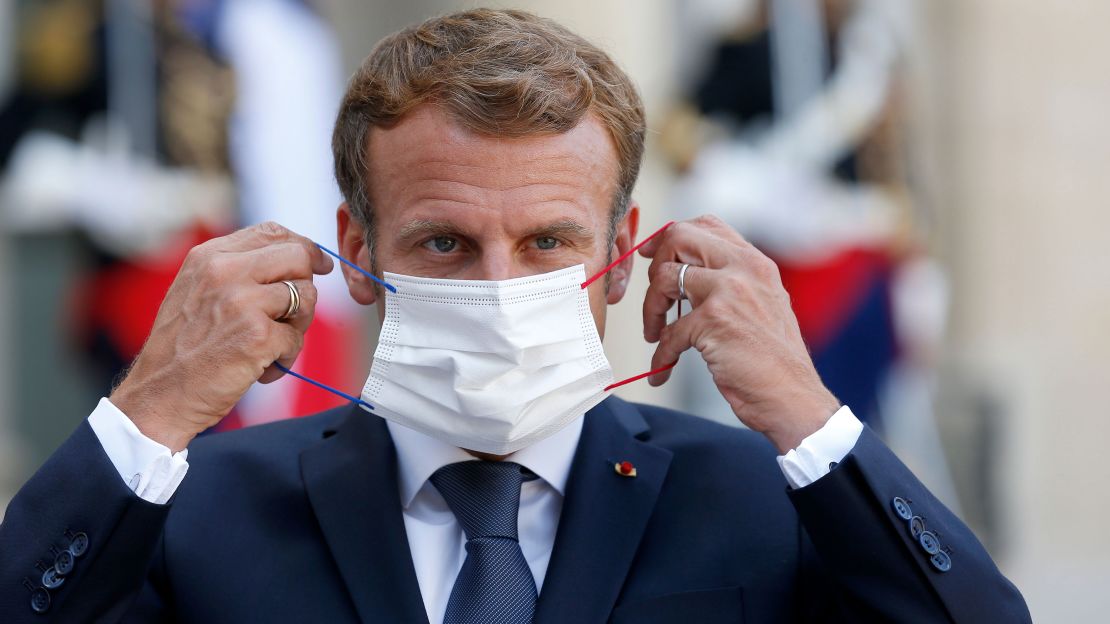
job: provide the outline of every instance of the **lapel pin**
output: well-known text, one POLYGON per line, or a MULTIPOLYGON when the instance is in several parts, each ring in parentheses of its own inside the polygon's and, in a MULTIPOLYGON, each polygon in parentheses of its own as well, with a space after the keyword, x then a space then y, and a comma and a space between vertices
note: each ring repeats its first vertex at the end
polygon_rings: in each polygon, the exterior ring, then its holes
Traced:
POLYGON ((637 477, 637 471, 631 462, 626 461, 614 462, 615 472, 619 475, 625 477, 637 477))

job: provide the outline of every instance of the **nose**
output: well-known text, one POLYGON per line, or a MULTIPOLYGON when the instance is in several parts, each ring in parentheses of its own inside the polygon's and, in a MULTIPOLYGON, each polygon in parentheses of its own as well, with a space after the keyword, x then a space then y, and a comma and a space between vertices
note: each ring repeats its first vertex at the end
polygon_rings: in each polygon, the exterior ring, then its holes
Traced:
POLYGON ((496 246, 495 248, 485 248, 474 268, 475 275, 471 276, 471 279, 495 281, 505 280, 523 276, 528 274, 524 268, 520 266, 510 249, 505 246, 496 246))

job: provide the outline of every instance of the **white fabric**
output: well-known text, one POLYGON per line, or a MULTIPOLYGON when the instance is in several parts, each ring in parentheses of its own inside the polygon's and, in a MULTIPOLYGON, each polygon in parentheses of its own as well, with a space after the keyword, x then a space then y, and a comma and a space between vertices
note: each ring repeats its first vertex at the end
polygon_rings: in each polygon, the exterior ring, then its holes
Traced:
MULTIPOLYGON (((430 622, 441 622, 456 578, 465 558, 465 536, 455 516, 428 478, 443 465, 476 459, 455 446, 389 421, 388 426, 397 451, 399 488, 406 531, 421 594, 430 622)), ((530 469, 540 477, 522 484, 518 529, 519 543, 535 580, 537 589, 541 591, 550 558, 564 498, 566 482, 581 433, 584 419, 580 416, 557 433, 511 455, 509 459, 530 469)))
MULTIPOLYGON (((236 176, 242 225, 273 221, 330 248, 336 243, 335 221, 328 217, 343 200, 333 176, 333 159, 330 142, 332 127, 344 89, 344 71, 337 37, 327 22, 305 3, 286 0, 237 0, 226 3, 218 30, 218 48, 231 65, 235 78, 235 107, 230 123, 230 156, 236 176)), ((317 392, 292 382, 252 385, 237 407, 242 423, 249 425, 293 418, 299 392, 317 392)), ((340 270, 312 278, 318 294, 315 317, 357 328, 365 311, 350 298, 340 270)), ((312 350, 313 332, 305 336, 307 350, 312 350)), ((294 370, 312 375, 298 360, 294 370)))
MULTIPOLYGON (((344 91, 344 70, 337 38, 328 23, 304 3, 281 0, 238 0, 226 3, 218 31, 218 46, 232 67, 236 79, 235 106, 230 123, 230 153, 235 169, 243 222, 249 224, 272 220, 330 248, 337 241, 334 219, 329 218, 343 199, 334 178, 331 145, 332 126, 344 91)), ((320 306, 360 309, 349 297, 340 270, 313 280, 321 291, 320 306)))
POLYGON ((794 0, 770 0, 770 31, 773 99, 775 118, 788 119, 792 117, 822 91, 829 62, 828 42, 826 36, 826 11, 820 2, 798 2, 794 0))
POLYGON ((778 463, 791 487, 797 489, 809 485, 829 473, 831 469, 830 464, 839 463, 854 447, 863 429, 863 425, 855 416, 848 406, 842 406, 821 429, 806 437, 797 448, 789 451, 783 456, 778 457, 778 463))
POLYGON ((171 498, 188 470, 187 449, 171 455, 169 448, 145 436, 132 421, 107 398, 102 398, 87 420, 112 463, 130 489, 146 501, 162 505, 171 498))
POLYGON ((375 408, 372 413, 458 447, 502 456, 520 450, 556 433, 606 397, 605 389, 613 380, 613 372, 602 347, 590 307, 583 264, 543 274, 499 281, 461 280, 412 277, 386 272, 384 278, 398 290, 386 294, 385 315, 370 374, 361 397, 375 408))

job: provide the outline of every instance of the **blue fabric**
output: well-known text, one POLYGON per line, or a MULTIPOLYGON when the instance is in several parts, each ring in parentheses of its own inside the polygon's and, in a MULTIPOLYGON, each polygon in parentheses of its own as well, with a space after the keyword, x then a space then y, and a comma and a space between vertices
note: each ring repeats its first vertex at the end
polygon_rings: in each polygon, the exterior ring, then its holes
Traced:
MULTIPOLYGON (((537 624, 779 623, 786 622, 1029 622, 1022 595, 1003 577, 971 531, 928 492, 868 428, 845 461, 811 486, 790 492, 775 462, 775 450, 760 435, 658 407, 634 405, 610 397, 587 414, 568 479, 557 534, 533 621, 537 624), (891 504, 894 497, 901 497, 939 538, 952 566, 939 572, 891 504), (616 460, 634 464, 638 476, 624 477, 613 471, 616 460)), ((395 451, 383 420, 351 405, 318 415, 210 436, 190 444, 190 470, 170 505, 146 504, 128 491, 85 423, 13 498, 0 529, 0 620, 6 624, 103 621, 201 623, 240 622, 427 622, 403 522, 395 451), (52 549, 67 546, 66 530, 88 534, 88 551, 53 597, 47 614, 34 614, 25 582, 43 574, 36 564, 53 561, 52 549)))
POLYGON ((891 307, 891 276, 885 273, 874 277, 865 297, 829 343, 813 353, 814 364, 824 383, 843 403, 850 405, 857 417, 881 432, 881 415, 878 410, 880 389, 897 355, 891 307))
POLYGON ((467 539, 465 546, 467 554, 450 595, 443 624, 530 624, 534 618, 537 596, 536 584, 518 541, 517 525, 521 486, 525 476, 521 465, 509 462, 466 461, 445 466, 434 473, 430 479, 446 501, 462 527, 467 539))

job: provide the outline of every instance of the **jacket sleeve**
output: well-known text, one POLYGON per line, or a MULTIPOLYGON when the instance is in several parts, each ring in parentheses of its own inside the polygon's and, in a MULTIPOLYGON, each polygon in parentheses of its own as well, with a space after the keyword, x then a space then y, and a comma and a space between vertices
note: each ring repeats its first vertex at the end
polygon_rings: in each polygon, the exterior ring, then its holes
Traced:
POLYGON ((807 586, 817 582, 825 587, 806 592, 812 595, 826 595, 838 619, 846 621, 951 622, 963 623, 1000 622, 1032 622, 1022 595, 1001 573, 969 528, 937 500, 867 427, 850 453, 827 475, 808 486, 788 492, 800 519, 807 545, 815 554, 803 574, 807 586))
MULTIPOLYGON (((158 505, 144 501, 126 487, 87 422, 83 423, 12 499, 0 528, 0 621, 13 624, 52 622, 118 622, 140 596, 155 593, 147 579, 171 504, 158 505)), ((160 618, 155 607, 146 611, 152 621, 160 618)))

